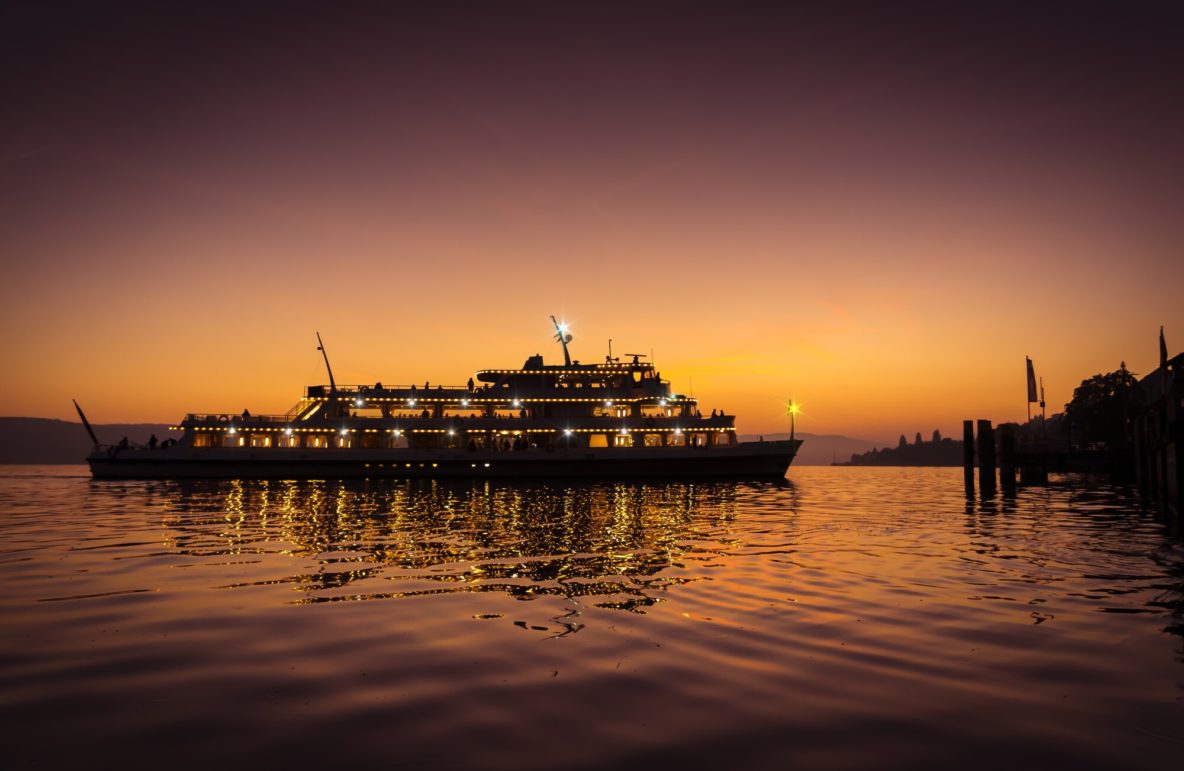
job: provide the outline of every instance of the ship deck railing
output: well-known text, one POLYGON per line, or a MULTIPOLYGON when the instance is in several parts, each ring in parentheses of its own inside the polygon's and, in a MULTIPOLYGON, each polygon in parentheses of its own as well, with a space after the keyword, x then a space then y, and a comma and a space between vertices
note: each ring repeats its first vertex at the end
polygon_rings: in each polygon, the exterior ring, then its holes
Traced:
POLYGON ((285 427, 314 428, 326 430, 379 428, 387 430, 396 428, 417 429, 496 430, 542 431, 569 428, 587 430, 589 423, 596 423, 595 429, 609 431, 622 428, 644 432, 647 428, 668 429, 680 428, 684 430, 734 429, 735 415, 703 416, 571 416, 539 417, 470 415, 466 416, 424 416, 420 414, 394 414, 389 417, 357 416, 295 420, 285 415, 237 415, 213 413, 209 414, 188 414, 183 421, 184 425, 233 427, 238 430, 281 430, 285 427))
POLYGON ((292 414, 270 415, 263 415, 251 414, 245 417, 240 414, 216 413, 199 414, 195 413, 185 414, 184 423, 234 424, 238 427, 258 422, 269 423, 283 423, 300 422, 292 414))
MULTIPOLYGON (((426 389, 416 384, 382 384, 381 388, 374 385, 336 385, 335 396, 340 401, 359 399, 414 399, 426 401, 471 399, 477 401, 487 398, 510 401, 516 398, 545 398, 543 394, 561 399, 565 395, 609 399, 642 398, 663 398, 652 393, 638 394, 654 387, 653 383, 613 388, 513 386, 506 384, 494 387, 476 385, 471 390, 465 385, 429 385, 426 389)), ((329 397, 332 390, 327 384, 307 386, 307 399, 324 399, 329 397)), ((671 395, 667 398, 683 401, 694 401, 691 397, 671 395)), ((662 381, 658 386, 668 386, 667 381, 662 381)))

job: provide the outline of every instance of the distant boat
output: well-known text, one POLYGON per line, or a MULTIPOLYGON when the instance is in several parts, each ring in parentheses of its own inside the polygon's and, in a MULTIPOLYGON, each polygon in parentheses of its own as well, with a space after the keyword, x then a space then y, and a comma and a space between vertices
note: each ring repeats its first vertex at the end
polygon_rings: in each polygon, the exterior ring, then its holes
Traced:
POLYGON ((336 385, 324 346, 320 344, 330 384, 307 386, 304 397, 284 415, 188 414, 177 428, 184 433, 178 441, 150 446, 100 444, 91 432, 96 445, 87 458, 94 478, 276 478, 293 479, 413 477, 591 477, 610 478, 675 477, 783 478, 803 440, 737 442, 734 415, 701 416, 696 398, 675 393, 642 354, 625 354, 625 362, 609 354, 602 363, 582 364, 569 358, 567 327, 553 319, 556 340, 563 346, 564 364, 547 365, 540 354, 529 357, 519 369, 483 369, 462 386, 336 385))

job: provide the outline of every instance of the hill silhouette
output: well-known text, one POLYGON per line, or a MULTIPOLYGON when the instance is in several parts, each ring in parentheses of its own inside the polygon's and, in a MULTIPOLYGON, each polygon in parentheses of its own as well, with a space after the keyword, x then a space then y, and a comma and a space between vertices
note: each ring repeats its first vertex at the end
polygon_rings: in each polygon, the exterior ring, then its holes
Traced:
MULTIPOLYGON (((0 464, 83 464, 93 444, 81 423, 46 418, 0 417, 0 464)), ((115 443, 125 436, 133 443, 145 443, 153 433, 161 440, 170 436, 179 437, 179 432, 170 433, 168 424, 94 424, 93 428, 101 442, 115 443)))
MULTIPOLYGON (((806 465, 827 465, 850 458, 854 454, 874 449, 877 444, 873 441, 839 435, 818 435, 800 431, 795 434, 796 439, 804 440, 798 455, 793 462, 793 466, 806 465)), ((764 434, 763 438, 767 441, 788 439, 788 433, 764 434)), ((740 441, 755 441, 762 437, 761 435, 746 434, 739 436, 740 441)))

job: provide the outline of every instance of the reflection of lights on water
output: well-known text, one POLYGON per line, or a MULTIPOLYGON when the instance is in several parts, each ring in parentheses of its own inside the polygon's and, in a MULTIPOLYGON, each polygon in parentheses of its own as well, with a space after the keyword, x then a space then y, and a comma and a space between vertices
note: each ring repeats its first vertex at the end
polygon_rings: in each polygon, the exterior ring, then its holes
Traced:
POLYGON ((503 592, 516 597, 568 596, 577 584, 581 604, 640 612, 684 580, 665 573, 676 564, 711 550, 692 535, 729 522, 735 510, 735 483, 611 483, 535 488, 489 480, 474 488, 470 482, 379 480, 364 482, 293 482, 241 481, 218 483, 218 487, 181 486, 176 510, 207 506, 233 518, 236 527, 196 533, 187 527, 169 536, 182 551, 192 547, 209 556, 212 533, 227 552, 278 553, 290 554, 300 572, 284 584, 295 588, 301 603, 347 600, 338 589, 353 583, 348 601, 445 592, 503 592), (363 569, 325 573, 319 555, 337 551, 365 554, 369 565, 363 569), (393 595, 367 579, 381 579, 388 570, 402 578, 419 578, 431 585, 393 595), (578 581, 569 586, 553 581, 557 571, 578 581), (580 556, 572 557, 571 543, 580 543, 580 556))

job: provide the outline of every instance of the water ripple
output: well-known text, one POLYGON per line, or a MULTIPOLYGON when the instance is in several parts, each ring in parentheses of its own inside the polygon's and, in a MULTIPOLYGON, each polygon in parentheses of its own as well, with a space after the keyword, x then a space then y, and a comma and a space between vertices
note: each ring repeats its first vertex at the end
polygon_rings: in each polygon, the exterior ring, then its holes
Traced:
POLYGON ((7 746, 17 764, 71 765, 73 746, 133 766, 157 763, 164 749, 177 767, 242 766, 248 757, 301 767, 312 763, 494 768, 713 767, 720 761, 834 768, 880 766, 996 768, 1001 765, 1174 768, 1184 710, 1184 553, 1167 524, 1140 506, 1131 489, 1097 480, 1063 476, 1011 498, 965 499, 959 469, 799 469, 782 484, 689 483, 565 484, 421 481, 91 482, 75 470, 25 469, 0 473, 0 702, 7 746))

